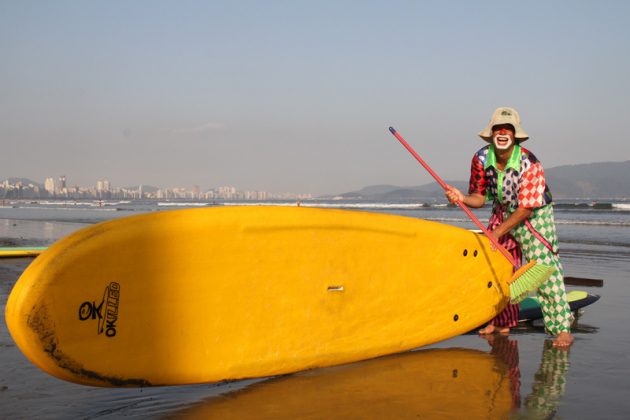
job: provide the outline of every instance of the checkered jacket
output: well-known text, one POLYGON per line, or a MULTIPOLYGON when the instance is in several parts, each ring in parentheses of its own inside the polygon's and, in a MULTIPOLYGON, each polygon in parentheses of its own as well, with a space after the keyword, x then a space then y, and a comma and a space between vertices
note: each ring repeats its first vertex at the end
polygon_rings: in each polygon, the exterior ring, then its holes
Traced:
POLYGON ((472 159, 469 193, 477 193, 486 196, 488 201, 493 201, 493 207, 500 206, 510 214, 519 207, 532 208, 542 207, 552 203, 552 195, 546 183, 542 165, 531 152, 519 145, 515 146, 512 155, 503 171, 499 171, 496 165, 496 159, 493 146, 489 145, 479 150, 472 159))

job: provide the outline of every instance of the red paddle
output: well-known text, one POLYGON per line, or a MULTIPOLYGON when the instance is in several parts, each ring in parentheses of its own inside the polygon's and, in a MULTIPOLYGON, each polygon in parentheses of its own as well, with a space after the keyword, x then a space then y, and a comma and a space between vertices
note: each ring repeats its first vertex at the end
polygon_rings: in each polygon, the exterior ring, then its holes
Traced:
MULTIPOLYGON (((506 258, 515 267, 516 263, 511 255, 504 247, 500 245, 498 241, 477 218, 465 204, 460 201, 455 202, 460 208, 464 210, 477 227, 482 230, 482 231, 494 245, 506 258)), ((433 177, 442 187, 447 192, 449 189, 448 185, 441 179, 437 173, 432 170, 429 166, 418 154, 392 126, 388 129, 399 141, 433 177)))

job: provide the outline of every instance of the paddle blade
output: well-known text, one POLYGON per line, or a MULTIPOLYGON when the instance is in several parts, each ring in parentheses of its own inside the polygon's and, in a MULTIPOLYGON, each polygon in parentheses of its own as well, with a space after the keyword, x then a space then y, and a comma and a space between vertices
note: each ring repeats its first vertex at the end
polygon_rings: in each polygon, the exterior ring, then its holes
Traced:
POLYGON ((511 303, 518 303, 527 297, 532 292, 538 289, 542 283, 548 280, 548 279, 555 270, 556 267, 538 264, 534 261, 531 261, 517 270, 509 281, 508 281, 510 289, 510 299, 511 303))
POLYGON ((587 278, 571 277, 565 276, 564 281, 565 285, 579 286, 592 287, 603 287, 603 279, 591 279, 587 278))

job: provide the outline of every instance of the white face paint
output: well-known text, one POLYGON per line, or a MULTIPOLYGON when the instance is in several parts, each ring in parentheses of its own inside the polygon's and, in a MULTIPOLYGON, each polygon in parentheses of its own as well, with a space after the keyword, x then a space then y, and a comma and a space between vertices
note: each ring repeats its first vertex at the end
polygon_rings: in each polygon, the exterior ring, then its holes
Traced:
POLYGON ((493 138, 493 143, 496 149, 501 150, 506 150, 510 148, 513 143, 513 140, 510 135, 506 134, 496 134, 493 138))

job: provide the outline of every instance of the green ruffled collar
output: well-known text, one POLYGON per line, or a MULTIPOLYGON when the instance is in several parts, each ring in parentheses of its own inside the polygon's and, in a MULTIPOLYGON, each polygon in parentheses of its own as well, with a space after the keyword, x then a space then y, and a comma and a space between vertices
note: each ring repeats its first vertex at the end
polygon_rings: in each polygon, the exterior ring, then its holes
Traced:
MULTIPOLYGON (((520 164, 521 146, 517 144, 514 146, 513 151, 505 167, 505 169, 511 168, 517 171, 520 170, 520 164)), ((491 166, 498 170, 496 162, 496 157, 495 148, 492 143, 489 148, 484 170, 491 166)))

